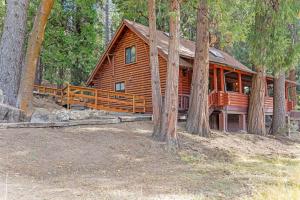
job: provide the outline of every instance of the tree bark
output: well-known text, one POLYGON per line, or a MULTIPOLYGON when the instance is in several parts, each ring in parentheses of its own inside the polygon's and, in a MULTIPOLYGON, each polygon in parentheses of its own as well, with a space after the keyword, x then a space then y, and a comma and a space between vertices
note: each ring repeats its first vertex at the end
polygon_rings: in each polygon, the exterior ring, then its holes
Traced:
MULTIPOLYGON (((290 94, 291 100, 292 100, 294 105, 296 106, 298 101, 297 100, 297 89, 296 85, 294 85, 291 87, 290 94)), ((289 80, 296 82, 297 81, 296 78, 296 69, 295 67, 291 69, 289 73, 289 80)))
POLYGON ((22 62, 24 55, 24 44, 26 32, 27 13, 29 2, 29 0, 8 0, 7 3, 6 15, 4 25, 4 29, 1 40, 0 45, 0 89, 2 89, 7 98, 9 104, 16 107, 17 96, 19 88, 20 79, 22 68, 22 62))
POLYGON ((176 130, 177 126, 178 110, 178 91, 179 69, 179 52, 180 30, 180 7, 179 0, 171 0, 171 5, 170 25, 169 48, 168 56, 167 79, 165 97, 165 104, 163 117, 162 130, 162 134, 164 134, 168 144, 170 148, 175 148, 179 147, 178 139, 176 130))
POLYGON ((249 105, 248 118, 248 131, 250 134, 265 135, 266 135, 265 120, 265 114, 264 107, 266 82, 265 75, 265 71, 264 67, 257 67, 257 74, 254 75, 252 79, 252 83, 250 99, 249 105))
POLYGON ((106 0, 105 5, 104 12, 105 10, 105 44, 107 45, 111 39, 111 25, 110 14, 111 0, 106 0))
POLYGON ((34 84, 36 85, 40 85, 42 84, 43 74, 43 65, 41 59, 41 55, 38 59, 37 65, 37 69, 36 71, 34 84))
POLYGON ((18 96, 18 107, 26 112, 27 115, 30 115, 32 110, 32 101, 33 95, 32 93, 34 84, 34 80, 36 71, 37 61, 40 54, 42 43, 44 39, 45 30, 49 15, 50 15, 54 2, 54 0, 42 0, 39 7, 38 12, 35 19, 32 31, 29 38, 26 54, 25 60, 25 64, 21 79, 20 90, 18 96))
POLYGON ((196 44, 195 59, 193 68, 193 72, 191 93, 190 104, 187 121, 187 128, 188 132, 202 136, 208 137, 210 135, 208 102, 209 66, 209 35, 208 8, 208 4, 207 0, 199 0, 198 14, 197 21, 197 37, 196 44))
POLYGON ((159 68, 158 52, 157 45, 156 19, 156 6, 155 0, 148 0, 149 25, 150 49, 150 59, 151 73, 152 95, 152 99, 153 121, 153 126, 154 124, 153 132, 152 136, 156 139, 160 139, 162 138, 161 133, 162 111, 162 98, 160 81, 159 68))
POLYGON ((275 77, 274 80, 274 90, 273 107, 273 111, 272 130, 272 134, 276 134, 284 132, 286 127, 286 111, 285 92, 285 72, 283 69, 281 72, 280 70, 278 77, 275 77))

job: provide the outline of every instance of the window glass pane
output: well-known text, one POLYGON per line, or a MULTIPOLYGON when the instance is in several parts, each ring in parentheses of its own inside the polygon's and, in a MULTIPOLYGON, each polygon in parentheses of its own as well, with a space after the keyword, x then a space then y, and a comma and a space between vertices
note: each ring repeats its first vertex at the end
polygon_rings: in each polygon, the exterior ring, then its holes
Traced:
POLYGON ((116 84, 115 85, 115 90, 118 91, 120 90, 120 84, 118 83, 116 84))
POLYGON ((120 85, 120 90, 125 91, 125 85, 126 84, 122 83, 120 85))
POLYGON ((135 62, 136 60, 136 51, 135 47, 132 47, 131 50, 131 62, 135 62))
POLYGON ((121 83, 116 83, 115 86, 115 91, 119 92, 122 91, 120 92, 125 91, 125 83, 123 82, 119 82, 121 83))
POLYGON ((125 54, 126 59, 125 63, 127 64, 131 62, 131 48, 126 48, 125 52, 126 56, 125 54))

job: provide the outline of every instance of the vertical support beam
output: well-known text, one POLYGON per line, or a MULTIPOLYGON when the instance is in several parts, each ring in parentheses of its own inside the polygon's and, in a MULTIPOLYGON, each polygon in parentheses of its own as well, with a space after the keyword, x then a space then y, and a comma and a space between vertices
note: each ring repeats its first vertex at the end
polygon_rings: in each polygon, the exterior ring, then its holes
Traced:
POLYGON ((70 86, 68 83, 67 88, 67 109, 70 109, 70 86))
POLYGON ((240 114, 239 117, 239 126, 240 130, 245 131, 247 130, 246 123, 246 115, 244 114, 240 114))
POLYGON ((216 65, 212 65, 214 66, 213 69, 213 81, 214 85, 213 83, 214 87, 214 91, 218 91, 218 90, 217 86, 218 88, 217 81, 217 70, 216 65))
POLYGON ((265 96, 268 97, 269 97, 268 88, 268 84, 267 79, 264 80, 266 81, 265 88, 265 96))
POLYGON ((289 99, 288 96, 289 98, 288 89, 288 83, 285 83, 285 99, 289 99))
POLYGON ((287 134, 289 138, 291 134, 291 122, 290 115, 287 116, 288 129, 287 134))
POLYGON ((223 111, 219 113, 219 130, 222 131, 226 131, 226 115, 223 111))
POLYGON ((221 87, 221 90, 220 91, 224 92, 225 87, 224 89, 225 82, 223 81, 225 81, 224 78, 224 69, 222 68, 220 68, 220 77, 221 85, 220 83, 221 87))
POLYGON ((146 111, 146 101, 144 97, 143 101, 144 109, 144 114, 146 111))
POLYGON ((135 95, 133 95, 133 103, 132 101, 133 105, 133 113, 135 113, 135 95))
POLYGON ((242 82, 242 75, 239 71, 238 74, 238 79, 239 93, 243 94, 241 93, 243 93, 242 82))
POLYGON ((95 108, 97 111, 98 99, 98 89, 95 89, 95 108))

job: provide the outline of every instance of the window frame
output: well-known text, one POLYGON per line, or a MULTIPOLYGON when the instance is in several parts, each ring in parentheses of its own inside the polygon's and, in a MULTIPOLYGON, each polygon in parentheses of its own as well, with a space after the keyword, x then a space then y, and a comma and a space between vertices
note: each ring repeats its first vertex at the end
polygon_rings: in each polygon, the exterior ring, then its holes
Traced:
POLYGON ((132 45, 132 46, 125 47, 124 52, 124 59, 125 57, 124 61, 125 65, 129 65, 133 64, 137 62, 137 50, 136 45, 132 45), (130 49, 130 61, 128 64, 127 61, 127 49, 130 49), (132 48, 136 49, 135 50, 135 58, 133 62, 132 60, 132 48))
POLYGON ((125 81, 121 81, 119 82, 115 82, 114 86, 115 92, 121 92, 125 93, 126 91, 126 86, 125 81), (120 85, 120 89, 122 88, 122 83, 124 87, 124 89, 123 90, 117 90, 117 85, 120 85))

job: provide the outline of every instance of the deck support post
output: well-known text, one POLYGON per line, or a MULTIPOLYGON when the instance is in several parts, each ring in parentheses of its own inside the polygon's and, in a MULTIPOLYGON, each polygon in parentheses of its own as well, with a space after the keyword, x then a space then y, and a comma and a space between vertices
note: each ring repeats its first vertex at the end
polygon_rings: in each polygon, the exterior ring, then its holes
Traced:
POLYGON ((135 96, 133 94, 133 103, 132 101, 133 105, 133 113, 135 113, 135 96))
POLYGON ((245 131, 247 130, 246 123, 246 115, 244 114, 240 114, 239 117, 239 126, 240 130, 245 131))
POLYGON ((227 117, 224 111, 223 111, 219 113, 219 129, 220 131, 224 131, 224 133, 227 129, 227 123, 226 123, 227 121, 227 117))
POLYGON ((67 109, 70 109, 70 86, 68 83, 67 88, 67 109))
POLYGON ((98 99, 98 91, 99 90, 95 89, 95 108, 97 111, 98 99))

